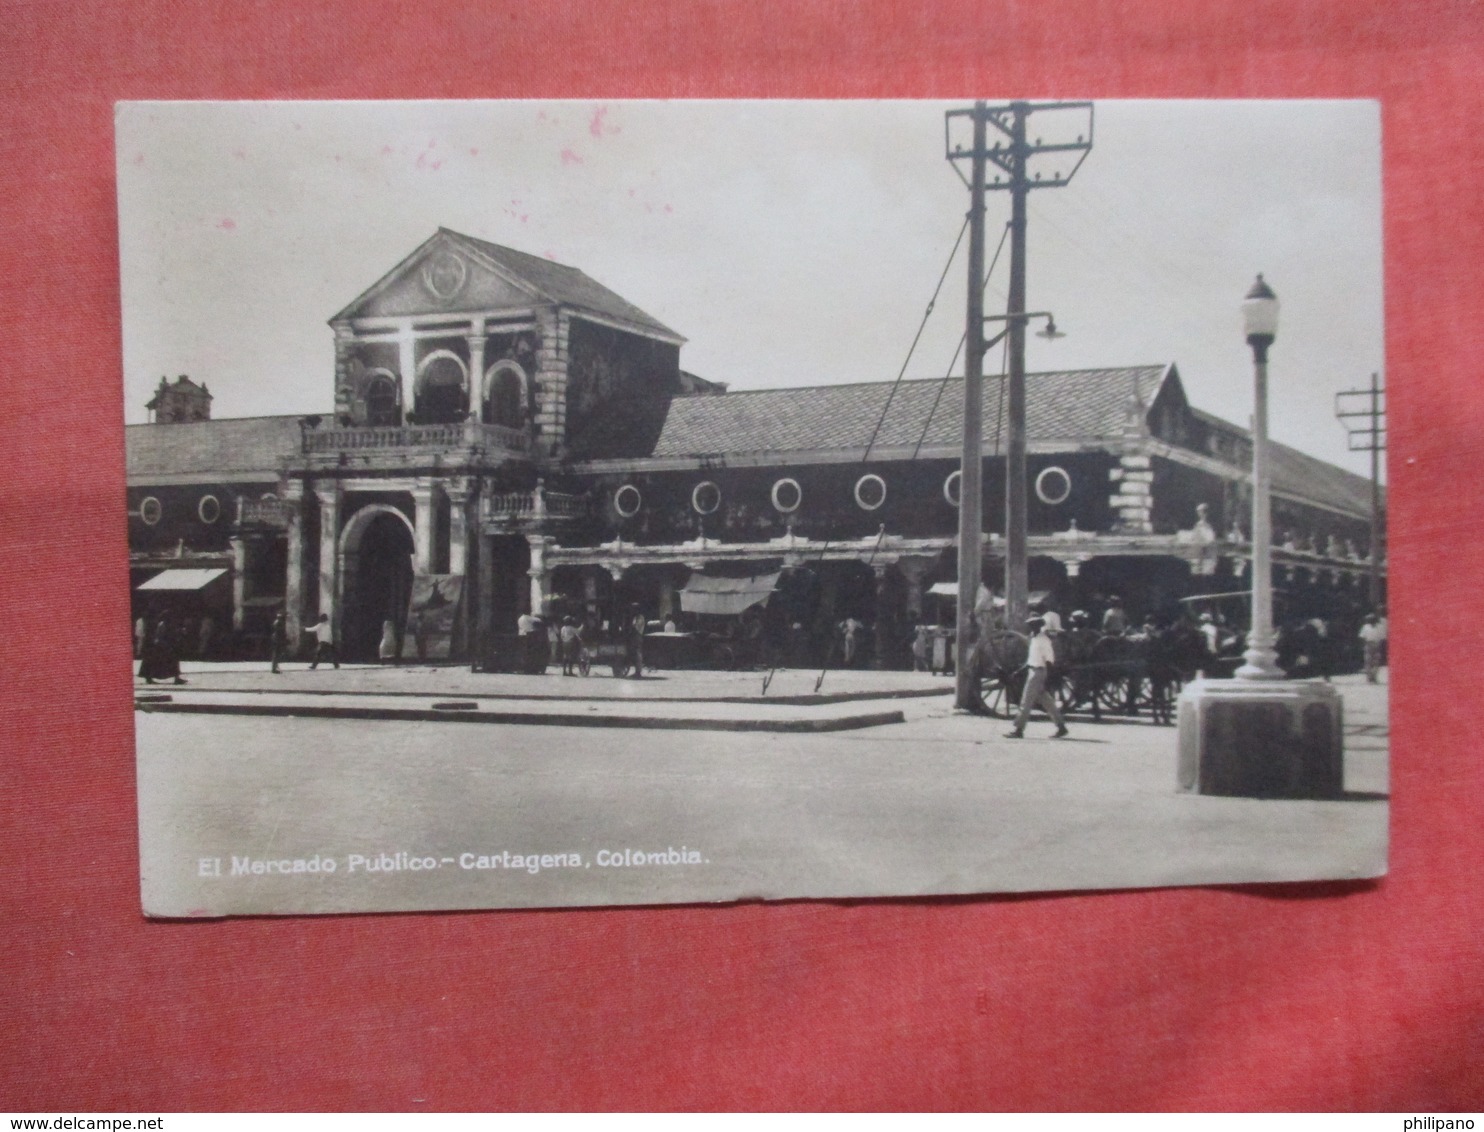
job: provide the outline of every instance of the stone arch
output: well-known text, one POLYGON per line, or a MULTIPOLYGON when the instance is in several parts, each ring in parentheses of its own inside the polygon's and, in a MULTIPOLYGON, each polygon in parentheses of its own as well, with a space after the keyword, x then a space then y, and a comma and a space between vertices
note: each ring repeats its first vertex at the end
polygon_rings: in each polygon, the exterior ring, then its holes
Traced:
POLYGON ((468 411, 469 395, 469 377, 467 364, 456 353, 447 349, 435 349, 418 364, 414 393, 417 423, 450 423, 463 420, 468 411))
POLYGON ((481 397, 482 419, 485 423, 497 424, 513 428, 523 428, 526 422, 530 390, 529 376, 517 362, 504 358, 490 366, 483 376, 481 397))
POLYGON ((365 388, 366 424, 373 426, 388 426, 400 423, 401 411, 401 388, 396 376, 390 369, 376 368, 369 371, 365 388))
POLYGON ((402 510, 388 503, 366 503, 350 516, 339 535, 337 549, 341 591, 336 604, 340 614, 340 640, 347 660, 374 660, 382 626, 386 620, 392 621, 399 646, 412 579, 412 560, 416 545, 415 525, 402 510))

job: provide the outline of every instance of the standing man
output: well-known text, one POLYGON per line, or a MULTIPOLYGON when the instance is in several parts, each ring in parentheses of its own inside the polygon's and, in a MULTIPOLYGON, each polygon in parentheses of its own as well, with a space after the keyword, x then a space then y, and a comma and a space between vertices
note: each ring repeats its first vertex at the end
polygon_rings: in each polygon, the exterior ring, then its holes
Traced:
POLYGON ((1109 600, 1109 608, 1105 611, 1102 622, 1102 631, 1105 635, 1120 636, 1126 632, 1128 625, 1128 619, 1122 605, 1121 598, 1117 595, 1112 595, 1109 600))
POLYGON ((336 670, 340 667, 338 652, 335 645, 333 627, 327 614, 321 613, 317 622, 310 631, 315 638, 315 650, 309 670, 314 670, 322 659, 331 658, 336 670))
POLYGON ((1374 684, 1378 682, 1378 676, 1382 661, 1381 650, 1384 639, 1377 615, 1373 613, 1366 615, 1358 636, 1363 646, 1365 675, 1368 682, 1374 684))
POLYGON ((1059 707, 1047 687, 1049 672, 1054 660, 1053 645, 1045 630, 1045 620, 1036 615, 1027 620, 1026 627, 1032 633, 1026 665, 1029 673, 1013 730, 1006 734, 1007 738, 1022 739, 1032 708, 1039 706, 1049 715, 1056 727, 1055 738, 1066 737, 1068 731, 1059 707))
POLYGON ((275 674, 280 674, 280 663, 287 649, 287 632, 286 613, 281 608, 276 614, 270 628, 270 650, 271 672, 275 674))
POLYGON ((628 645, 628 659, 632 667, 632 678, 642 678, 644 663, 643 646, 645 633, 647 628, 647 620, 640 606, 636 603, 631 606, 627 627, 628 645))
POLYGON ((528 674, 533 672, 536 658, 535 637, 537 621, 530 610, 521 613, 517 620, 521 666, 521 671, 528 674))

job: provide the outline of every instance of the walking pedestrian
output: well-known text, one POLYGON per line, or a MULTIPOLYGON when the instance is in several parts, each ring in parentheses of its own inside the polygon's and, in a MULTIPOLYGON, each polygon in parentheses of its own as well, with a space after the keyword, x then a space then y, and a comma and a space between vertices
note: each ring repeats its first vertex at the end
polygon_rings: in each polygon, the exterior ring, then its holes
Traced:
POLYGON ((1052 641, 1045 631, 1045 620, 1040 617, 1031 617, 1025 625, 1032 635, 1026 664, 1028 676, 1013 730, 1006 734, 1007 738, 1022 739, 1032 709, 1038 706, 1045 710, 1056 727, 1055 738, 1061 738, 1069 734, 1064 719, 1054 697, 1047 688, 1050 669, 1054 662, 1052 641))
POLYGON ((315 649, 309 670, 315 670, 322 659, 331 659, 336 670, 340 667, 338 652, 335 644, 333 627, 327 614, 321 613, 317 622, 310 631, 315 639, 315 649))
POLYGON ((288 637, 286 615, 285 610, 279 609, 276 614, 270 628, 270 671, 274 674, 280 674, 280 664, 287 651, 288 637))

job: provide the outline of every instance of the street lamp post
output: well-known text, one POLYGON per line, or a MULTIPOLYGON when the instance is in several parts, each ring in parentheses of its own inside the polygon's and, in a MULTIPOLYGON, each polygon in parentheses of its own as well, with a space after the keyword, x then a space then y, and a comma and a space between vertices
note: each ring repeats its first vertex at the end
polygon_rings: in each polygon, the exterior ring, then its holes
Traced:
POLYGON ((1267 377, 1268 351, 1276 336, 1279 308, 1277 296, 1259 274, 1243 303, 1243 317, 1246 339, 1252 350, 1255 376, 1255 401, 1252 435, 1252 479, 1253 501, 1252 530, 1252 582, 1251 619, 1243 665, 1234 673, 1237 678, 1247 680, 1283 680, 1284 674, 1277 663, 1273 626, 1271 567, 1271 493, 1267 435, 1268 422, 1267 377))
POLYGON ((1244 333, 1254 359, 1255 399, 1252 435, 1252 606, 1245 661, 1230 680, 1195 679, 1181 690, 1177 707, 1177 783, 1182 790, 1203 794, 1266 798, 1336 798, 1343 792, 1343 735, 1341 698, 1334 686, 1319 680, 1288 680, 1277 664, 1273 632, 1271 560, 1271 480, 1268 456, 1267 353, 1276 336, 1279 304, 1276 296, 1260 275, 1243 302, 1244 333))

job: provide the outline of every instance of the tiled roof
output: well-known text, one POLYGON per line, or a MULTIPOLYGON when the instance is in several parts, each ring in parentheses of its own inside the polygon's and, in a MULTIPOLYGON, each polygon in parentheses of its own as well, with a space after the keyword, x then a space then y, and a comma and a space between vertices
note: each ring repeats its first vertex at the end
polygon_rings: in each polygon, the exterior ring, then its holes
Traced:
POLYGON ((584 309, 651 329, 675 338, 682 338, 676 332, 576 268, 449 230, 439 229, 449 236, 468 245, 512 274, 532 285, 554 302, 584 309))
MULTIPOLYGON (((1370 478, 1359 475, 1270 439, 1269 444, 1271 482, 1274 490, 1283 494, 1313 501, 1356 515, 1368 515, 1370 506, 1370 478)), ((1247 429, 1204 411, 1192 408, 1190 413, 1198 419, 1249 441, 1251 433, 1247 429)), ((1384 507, 1385 491, 1383 487, 1382 498, 1384 507)))
MULTIPOLYGON (((796 450, 864 449, 890 396, 890 405, 875 441, 874 448, 915 448, 921 437, 923 448, 958 446, 962 435, 963 378, 902 381, 893 397, 891 383, 852 384, 675 397, 651 454, 661 457, 796 450)), ((1029 441, 1072 440, 1119 435, 1130 396, 1136 392, 1145 407, 1151 404, 1171 366, 1154 366, 1027 374, 1027 428, 1029 441)), ((984 380, 984 437, 991 445, 996 435, 1004 379, 995 375, 984 380)))
POLYGON ((299 416, 262 417, 214 420, 202 422, 133 425, 126 428, 127 473, 130 478, 167 475, 198 475, 226 481, 241 476, 277 475, 280 462, 300 449, 299 416))

